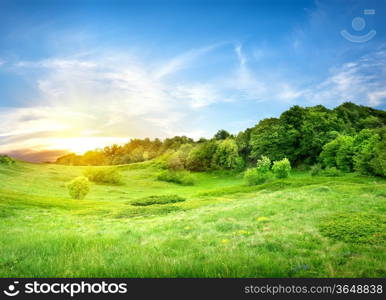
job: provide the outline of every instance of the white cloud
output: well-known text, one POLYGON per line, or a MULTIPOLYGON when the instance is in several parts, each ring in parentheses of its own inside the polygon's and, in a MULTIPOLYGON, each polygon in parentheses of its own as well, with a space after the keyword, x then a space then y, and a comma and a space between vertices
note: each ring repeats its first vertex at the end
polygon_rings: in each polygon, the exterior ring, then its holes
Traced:
POLYGON ((355 61, 349 62, 337 67, 331 69, 331 75, 319 84, 315 86, 310 86, 303 91, 304 97, 310 102, 316 104, 330 104, 335 105, 340 102, 351 101, 365 105, 376 106, 380 105, 385 98, 386 72, 386 62, 385 64, 386 55, 386 51, 377 51, 366 55, 355 61))
POLYGON ((128 53, 119 53, 104 55, 76 55, 72 57, 58 57, 36 61, 24 61, 16 64, 18 72, 30 75, 32 69, 39 96, 23 108, 9 108, 0 110, 0 151, 22 147, 54 149, 55 146, 64 146, 70 143, 79 144, 78 138, 82 138, 91 147, 100 144, 125 141, 130 137, 163 137, 181 134, 197 137, 212 135, 205 130, 205 125, 197 127, 197 121, 200 117, 200 110, 219 103, 252 100, 258 102, 270 102, 292 104, 315 104, 334 105, 349 100, 375 106, 380 105, 385 98, 386 51, 379 51, 330 70, 330 76, 319 83, 304 85, 292 78, 251 67, 253 59, 249 60, 240 43, 231 49, 238 61, 238 66, 213 78, 190 80, 184 79, 179 72, 192 65, 219 45, 214 45, 191 50, 161 64, 143 63, 139 57, 128 53))
POLYGON ((235 47, 235 51, 240 64, 240 66, 244 66, 246 64, 246 60, 247 61, 245 56, 242 51, 242 46, 241 44, 237 44, 235 47))
POLYGON ((193 49, 175 57, 169 61, 161 65, 154 73, 154 77, 158 79, 175 73, 184 69, 190 66, 195 61, 202 56, 208 53, 224 44, 222 42, 218 44, 214 44, 209 46, 193 49))
POLYGON ((378 106, 383 103, 386 103, 386 88, 385 90, 381 90, 373 92, 368 93, 368 96, 369 104, 373 106, 378 106))
POLYGON ((213 85, 196 83, 189 85, 182 85, 175 87, 171 93, 176 99, 183 99, 188 101, 189 105, 193 108, 201 108, 209 105, 216 102, 221 98, 213 85))
POLYGON ((202 133, 189 125, 193 118, 190 114, 191 111, 218 101, 219 97, 210 84, 194 83, 182 83, 176 86, 167 82, 165 76, 179 71, 194 60, 214 47, 210 46, 197 50, 192 50, 164 64, 158 69, 151 69, 138 58, 128 54, 112 56, 82 57, 60 57, 38 61, 23 61, 16 64, 18 71, 28 74, 31 69, 38 75, 35 80, 39 97, 30 101, 29 108, 8 108, 0 112, 0 135, 12 138, 13 142, 3 143, 0 150, 24 147, 38 148, 43 147, 50 149, 55 146, 63 146, 67 143, 60 143, 59 139, 74 141, 75 147, 77 143, 73 137, 89 140, 92 148, 99 137, 102 144, 110 137, 118 141, 132 137, 164 137, 180 133, 202 133), (44 132, 44 137, 38 136, 44 132), (19 137, 23 137, 23 141, 19 137))

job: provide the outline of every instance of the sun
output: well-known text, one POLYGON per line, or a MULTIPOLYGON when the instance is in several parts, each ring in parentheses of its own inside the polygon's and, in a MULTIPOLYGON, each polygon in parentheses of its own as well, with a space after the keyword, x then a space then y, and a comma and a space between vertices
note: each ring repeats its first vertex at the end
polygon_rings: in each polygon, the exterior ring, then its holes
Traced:
POLYGON ((127 138, 107 137, 71 137, 67 138, 62 138, 54 139, 49 142, 50 145, 46 148, 52 149, 56 149, 65 150, 79 155, 91 150, 100 149, 104 148, 105 146, 109 146, 113 144, 123 144, 129 141, 127 138))

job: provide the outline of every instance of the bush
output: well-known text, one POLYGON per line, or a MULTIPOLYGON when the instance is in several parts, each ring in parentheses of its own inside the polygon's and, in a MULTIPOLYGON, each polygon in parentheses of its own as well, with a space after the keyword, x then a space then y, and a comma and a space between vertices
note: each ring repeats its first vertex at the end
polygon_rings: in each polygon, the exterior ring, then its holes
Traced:
POLYGON ((322 173, 322 168, 320 164, 316 164, 312 166, 310 170, 310 174, 311 176, 315 176, 320 175, 321 171, 322 173))
POLYGON ((288 177, 291 170, 291 165, 288 159, 286 158, 283 159, 279 161, 274 161, 272 169, 277 179, 278 178, 286 178, 288 177))
POLYGON ((247 185, 251 186, 256 185, 262 184, 268 180, 270 176, 268 172, 266 173, 261 172, 256 168, 253 168, 246 170, 244 174, 244 179, 247 185))
POLYGON ((342 173, 335 167, 329 167, 331 168, 327 168, 321 172, 321 175, 328 177, 337 177, 342 175, 342 173))
POLYGON ((154 195, 135 200, 133 201, 129 204, 136 206, 147 206, 157 204, 164 204, 181 202, 186 200, 186 199, 177 195, 154 195))
POLYGON ((271 165, 271 160, 267 157, 265 156, 261 156, 261 159, 257 161, 256 166, 257 170, 261 173, 268 173, 270 171, 271 165))
POLYGON ((90 168, 87 168, 84 173, 85 176, 91 181, 97 183, 118 184, 120 183, 122 178, 120 173, 117 168, 113 167, 94 167, 90 168))
POLYGON ((89 193, 90 189, 90 184, 88 179, 87 178, 83 176, 79 176, 74 179, 68 183, 67 184, 67 188, 71 197, 74 199, 84 199, 87 194, 89 193))
POLYGON ((170 182, 183 185, 194 185, 195 181, 192 175, 187 171, 181 171, 179 172, 167 170, 158 174, 157 179, 161 181, 170 182))
POLYGON ((10 165, 15 163, 15 162, 12 158, 7 155, 0 155, 0 164, 10 165))

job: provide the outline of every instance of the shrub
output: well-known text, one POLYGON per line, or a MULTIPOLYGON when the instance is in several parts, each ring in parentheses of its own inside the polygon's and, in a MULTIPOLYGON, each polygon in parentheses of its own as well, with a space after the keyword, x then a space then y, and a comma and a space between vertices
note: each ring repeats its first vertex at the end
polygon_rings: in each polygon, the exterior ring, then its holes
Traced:
POLYGON ((15 163, 15 162, 12 158, 7 155, 0 155, 0 164, 10 165, 15 163))
POLYGON ((93 167, 91 168, 87 168, 84 173, 85 176, 91 181, 97 183, 118 184, 121 182, 121 175, 117 168, 115 167, 93 167))
POLYGON ((270 171, 271 165, 271 160, 267 157, 265 156, 261 156, 261 159, 257 161, 256 166, 257 170, 261 173, 268 173, 270 171))
POLYGON ((166 166, 168 169, 175 170, 183 170, 184 168, 184 164, 179 152, 180 151, 175 151, 166 161, 166 166))
POLYGON ((291 170, 291 165, 288 159, 286 158, 283 159, 279 161, 274 161, 272 169, 277 179, 278 178, 286 178, 288 177, 291 170))
POLYGON ((157 204, 164 204, 181 202, 186 200, 186 199, 177 195, 154 195, 132 201, 130 204, 136 206, 147 206, 157 204))
POLYGON ((246 170, 244 174, 244 179, 247 185, 251 186, 256 185, 262 184, 268 180, 270 176, 269 177, 269 173, 265 173, 261 172, 256 168, 252 168, 247 170, 246 170))
POLYGON ((192 175, 187 171, 182 171, 178 172, 174 171, 166 170, 158 174, 157 179, 161 181, 170 182, 183 185, 194 185, 195 181, 192 175))
POLYGON ((90 184, 88 179, 87 178, 83 176, 79 176, 74 179, 68 183, 67 184, 67 188, 71 197, 74 199, 84 199, 87 194, 89 193, 90 189, 90 184))
POLYGON ((342 175, 340 171, 335 167, 332 167, 324 169, 321 173, 321 175, 328 177, 337 177, 342 175))
POLYGON ((310 170, 310 174, 311 176, 315 176, 320 175, 321 171, 322 173, 322 168, 320 164, 316 164, 312 166, 310 170))

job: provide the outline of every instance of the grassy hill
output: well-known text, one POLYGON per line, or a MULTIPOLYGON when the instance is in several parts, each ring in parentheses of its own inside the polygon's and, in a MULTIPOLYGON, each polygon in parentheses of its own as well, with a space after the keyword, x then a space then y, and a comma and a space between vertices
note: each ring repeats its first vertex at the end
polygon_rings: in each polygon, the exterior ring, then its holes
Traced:
POLYGON ((0 165, 0 277, 363 277, 386 277, 386 245, 385 241, 386 223, 386 179, 362 176, 352 173, 338 177, 310 176, 307 172, 293 171, 290 178, 270 181, 259 186, 245 186, 239 173, 193 173, 197 183, 192 186, 181 186, 177 184, 158 181, 155 177, 160 170, 150 162, 118 166, 123 176, 123 181, 120 185, 93 184, 86 200, 71 200, 65 183, 83 173, 85 167, 17 162, 11 166, 0 165), (144 198, 148 199, 163 199, 163 204, 138 205, 144 198), (179 202, 167 203, 171 195, 178 195, 179 202))

